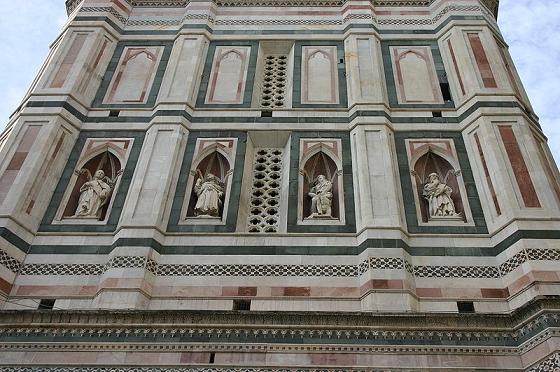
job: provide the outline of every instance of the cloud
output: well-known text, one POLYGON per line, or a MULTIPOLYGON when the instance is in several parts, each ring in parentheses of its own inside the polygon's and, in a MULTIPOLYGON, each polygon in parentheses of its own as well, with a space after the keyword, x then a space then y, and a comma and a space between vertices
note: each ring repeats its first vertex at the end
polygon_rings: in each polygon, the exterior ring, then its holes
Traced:
POLYGON ((504 37, 509 46, 513 60, 536 113, 540 116, 540 123, 545 134, 549 139, 549 144, 557 163, 560 163, 560 71, 558 64, 560 57, 560 22, 560 2, 556 0, 501 0, 499 17, 498 21, 504 37))

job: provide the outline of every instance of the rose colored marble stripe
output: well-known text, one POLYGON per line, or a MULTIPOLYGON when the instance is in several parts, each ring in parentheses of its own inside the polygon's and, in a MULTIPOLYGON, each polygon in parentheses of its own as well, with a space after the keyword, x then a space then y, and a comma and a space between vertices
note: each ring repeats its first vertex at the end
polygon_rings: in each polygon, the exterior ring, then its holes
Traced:
POLYGON ((516 138, 513 128, 509 125, 499 125, 498 128, 501 137, 517 183, 519 187, 524 203, 527 208, 540 208, 541 206, 530 175, 516 138))
POLYGON ((469 33, 468 37, 480 74, 485 88, 498 88, 492 72, 490 64, 479 36, 474 33, 469 33))
POLYGON ((68 75, 76 60, 78 55, 82 48, 87 38, 88 34, 77 34, 74 39, 57 72, 49 88, 61 88, 64 84, 68 76, 68 75))
POLYGON ((465 95, 465 90, 464 85, 458 66, 456 58, 451 42, 451 39, 447 41, 450 53, 454 67, 459 83, 461 90, 462 95, 465 95))
POLYGON ((495 190, 490 176, 488 168, 486 163, 485 158, 479 138, 478 133, 475 133, 474 136, 477 147, 483 168, 486 179, 492 198, 497 214, 501 216, 501 211, 495 190))

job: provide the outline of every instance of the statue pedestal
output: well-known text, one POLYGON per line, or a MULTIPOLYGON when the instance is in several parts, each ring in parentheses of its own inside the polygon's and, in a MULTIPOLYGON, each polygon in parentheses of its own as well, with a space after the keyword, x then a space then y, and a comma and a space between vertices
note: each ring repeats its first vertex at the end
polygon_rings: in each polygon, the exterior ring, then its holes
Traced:
POLYGON ((458 221, 464 221, 464 219, 462 215, 458 214, 457 215, 451 216, 443 216, 433 217, 429 217, 429 222, 439 222, 458 221))

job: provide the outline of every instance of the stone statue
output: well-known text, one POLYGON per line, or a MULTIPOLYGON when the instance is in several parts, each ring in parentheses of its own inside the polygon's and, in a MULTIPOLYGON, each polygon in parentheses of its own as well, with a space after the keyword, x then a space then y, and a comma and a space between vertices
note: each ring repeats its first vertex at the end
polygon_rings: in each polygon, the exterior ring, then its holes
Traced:
POLYGON ((93 176, 93 177, 88 169, 83 169, 75 172, 78 176, 86 174, 88 179, 80 188, 80 195, 76 211, 73 217, 78 218, 101 218, 102 209, 108 201, 118 177, 123 173, 121 169, 113 180, 105 176, 104 170, 97 170, 93 176))
POLYGON ((311 198, 312 203, 311 208, 311 214, 308 218, 332 218, 332 199, 333 195, 331 191, 332 189, 332 183, 323 175, 319 175, 316 179, 313 186, 308 194, 311 198))
POLYGON ((208 173, 203 177, 199 170, 199 176, 194 187, 194 191, 197 197, 197 201, 194 210, 195 217, 219 217, 219 209, 222 204, 222 198, 224 194, 224 186, 221 180, 216 176, 210 173, 208 173))
POLYGON ((455 217, 459 216, 456 211, 451 195, 453 191, 452 188, 440 180, 440 176, 436 173, 431 173, 428 177, 428 181, 424 184, 423 193, 424 198, 429 202, 429 215, 431 218, 438 217, 455 217))

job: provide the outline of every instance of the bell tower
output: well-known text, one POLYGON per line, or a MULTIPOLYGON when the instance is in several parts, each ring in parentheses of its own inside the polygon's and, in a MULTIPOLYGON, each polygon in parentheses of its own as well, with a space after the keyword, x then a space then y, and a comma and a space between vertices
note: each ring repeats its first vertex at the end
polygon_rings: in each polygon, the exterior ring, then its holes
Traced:
POLYGON ((68 21, 21 105, 0 137, 0 363, 8 372, 157 371, 243 372, 384 371, 545 371, 560 367, 560 232, 560 175, 497 24, 497 0, 192 0, 67 0, 68 21))

